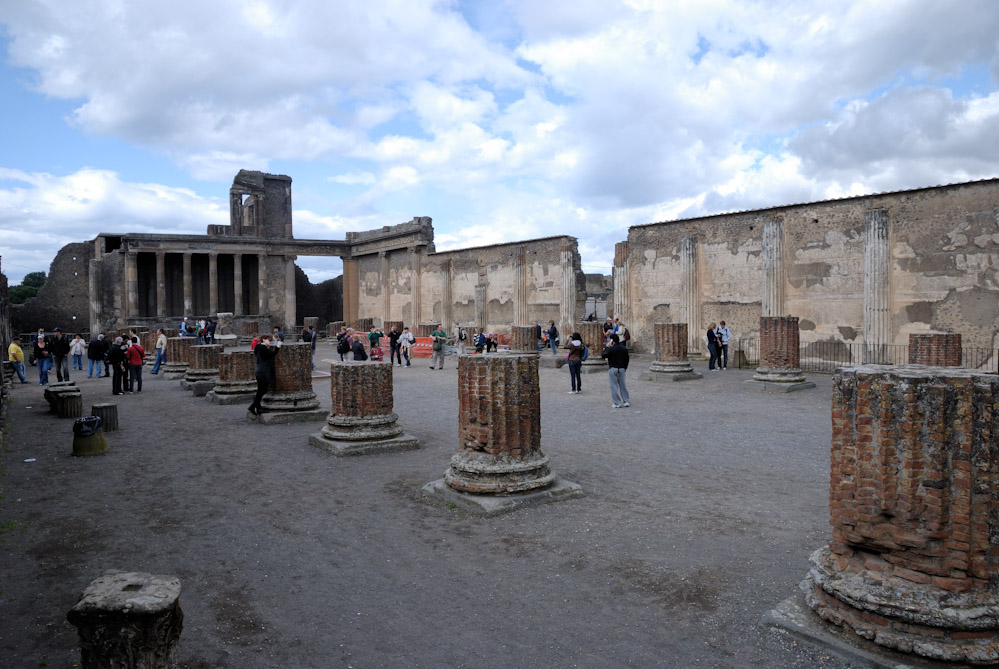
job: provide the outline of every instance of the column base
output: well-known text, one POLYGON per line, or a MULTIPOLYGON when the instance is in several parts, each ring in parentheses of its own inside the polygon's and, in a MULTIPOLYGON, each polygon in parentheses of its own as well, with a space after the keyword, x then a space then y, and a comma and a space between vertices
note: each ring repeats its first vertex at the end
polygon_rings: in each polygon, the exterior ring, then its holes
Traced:
POLYGON ((318 409, 319 402, 314 392, 310 391, 303 391, 291 393, 269 393, 264 396, 261 402, 264 411, 279 412, 294 412, 309 411, 318 409))
POLYGON ((510 494, 474 494, 456 490, 447 485, 444 478, 433 481, 421 487, 421 493, 425 496, 478 515, 493 516, 512 511, 519 508, 584 497, 582 486, 556 477, 552 483, 544 489, 510 494))
POLYGON ((591 350, 589 359, 581 364, 581 374, 585 374, 601 372, 606 372, 609 368, 606 361, 597 355, 596 360, 593 359, 593 353, 591 350))
POLYGON ((183 378, 186 374, 189 364, 187 363, 168 363, 162 367, 162 373, 165 378, 174 380, 183 378))
POLYGON ((643 380, 657 382, 678 382, 701 379, 702 375, 693 371, 692 367, 688 361, 673 361, 667 362, 657 361, 652 363, 648 371, 641 373, 639 378, 643 380))
POLYGON ((445 481, 451 488, 474 494, 502 494, 517 493, 543 489, 551 484, 556 477, 549 467, 550 459, 538 450, 525 458, 515 458, 508 455, 495 456, 481 451, 470 451, 464 449, 452 456, 450 466, 445 472, 445 481))
MULTIPOLYGON (((328 412, 323 409, 313 409, 315 410, 292 411, 269 411, 256 416, 247 412, 248 420, 266 425, 299 423, 300 422, 310 422, 323 420, 328 416, 328 412)), ((252 401, 252 395, 249 399, 252 401)))
POLYGON ((309 444, 319 449, 338 457, 370 455, 374 454, 415 450, 419 448, 419 439, 405 433, 393 438, 369 440, 340 440, 327 438, 321 431, 309 436, 309 444))
POLYGON ((181 387, 185 390, 192 391, 195 397, 202 397, 207 395, 216 386, 216 381, 212 379, 204 380, 196 380, 192 381, 185 379, 180 382, 181 387))
POLYGON ((758 381, 776 383, 796 383, 805 382, 805 376, 801 369, 797 368, 769 368, 759 367, 754 374, 753 380, 758 381))
POLYGON ((221 405, 231 405, 240 404, 252 401, 255 396, 255 392, 237 393, 221 393, 216 390, 210 390, 205 394, 206 399, 214 404, 221 405))
POLYGON ((753 390, 767 392, 774 392, 787 393, 804 390, 813 389, 817 386, 814 382, 806 381, 796 383, 776 382, 757 380, 756 378, 744 381, 744 387, 749 390, 753 390))

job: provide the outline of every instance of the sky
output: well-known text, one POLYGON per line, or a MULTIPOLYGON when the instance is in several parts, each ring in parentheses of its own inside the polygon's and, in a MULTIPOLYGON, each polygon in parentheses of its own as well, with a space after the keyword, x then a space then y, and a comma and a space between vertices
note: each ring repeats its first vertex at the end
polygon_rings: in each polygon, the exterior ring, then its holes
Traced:
MULTIPOLYGON (((228 224, 228 187, 241 167, 292 176, 294 233, 297 238, 343 240, 346 233, 432 216, 438 251, 563 234, 578 237, 584 271, 610 274, 615 242, 626 240, 629 226, 695 216, 999 177, 999 3, 992 0, 743 1, 486 0, 481 2, 278 0, 0 0, 0 253, 3 271, 14 286, 30 271, 47 271, 59 247, 107 232, 205 233, 207 224, 228 224)), ((340 274, 339 259, 300 257, 298 263, 315 283, 340 274)))

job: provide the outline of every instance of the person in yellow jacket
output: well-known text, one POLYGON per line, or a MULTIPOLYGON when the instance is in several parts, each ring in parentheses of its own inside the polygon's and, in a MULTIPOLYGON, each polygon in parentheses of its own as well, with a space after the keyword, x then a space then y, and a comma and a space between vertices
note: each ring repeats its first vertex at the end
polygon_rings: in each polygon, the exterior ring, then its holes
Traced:
POLYGON ((25 375, 24 358, 22 349, 20 347, 20 337, 14 337, 8 348, 8 358, 12 363, 17 374, 22 384, 27 383, 25 375))

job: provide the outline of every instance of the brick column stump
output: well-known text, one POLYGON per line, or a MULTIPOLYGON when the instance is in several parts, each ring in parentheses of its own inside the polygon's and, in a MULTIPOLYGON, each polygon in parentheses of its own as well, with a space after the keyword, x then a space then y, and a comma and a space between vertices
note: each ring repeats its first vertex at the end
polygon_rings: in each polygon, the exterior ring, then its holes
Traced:
MULTIPOLYGON (((534 325, 513 325, 511 329, 511 334, 510 353, 515 353, 538 354, 537 344, 537 340, 535 336, 536 331, 534 325)), ((471 333, 470 338, 469 344, 471 347, 471 333)), ((473 351, 475 346, 472 346, 473 351)))
POLYGON ((77 629, 80 638, 81 656, 80 666, 84 669, 95 669, 105 667, 141 667, 145 669, 166 669, 175 666, 178 644, 183 625, 183 614, 179 603, 180 581, 176 577, 152 575, 136 572, 108 573, 93 581, 84 591, 79 601, 67 614, 67 618, 77 629))
POLYGON ((256 360, 253 351, 232 351, 219 354, 218 369, 218 376, 214 388, 206 394, 206 398, 213 403, 222 405, 241 404, 253 399, 257 388, 255 373, 256 360))
POLYGON ((335 339, 340 332, 340 328, 346 325, 346 322, 342 321, 334 321, 327 324, 327 337, 330 339, 335 339))
MULTIPOLYGON (((585 321, 576 324, 575 329, 580 333, 583 343, 589 348, 589 358, 581 364, 581 373, 607 372, 608 368, 607 361, 600 356, 604 348, 603 342, 604 334, 601 323, 594 321, 585 321)), ((573 333, 567 333, 567 337, 573 333)))
POLYGON ((821 617, 879 645, 939 660, 989 664, 999 661, 999 554, 999 428, 999 376, 975 371, 946 367, 864 365, 840 370, 833 378, 830 495, 831 542, 811 555, 809 577, 801 584, 808 605, 821 617))
POLYGON ((327 424, 320 432, 310 435, 309 444, 336 456, 359 455, 419 449, 419 440, 403 432, 397 422, 398 416, 394 412, 392 365, 387 362, 351 361, 330 363, 332 409, 326 420, 327 424))
POLYGON ((917 365, 962 367, 962 343, 960 334, 940 333, 930 333, 926 334, 909 334, 909 363, 917 365))
POLYGON ((787 392, 815 388, 815 384, 806 380, 800 366, 799 331, 798 317, 790 316, 760 317, 760 362, 752 380, 746 381, 746 387, 751 389, 787 392))
POLYGON ((414 333, 414 337, 422 337, 426 338, 430 337, 432 332, 437 328, 437 324, 433 323, 420 323, 415 328, 415 330, 411 329, 414 333))
POLYGON ((684 323, 654 323, 654 334, 656 349, 656 359, 651 365, 648 371, 641 374, 640 379, 654 381, 678 381, 694 380, 704 378, 701 374, 694 372, 688 358, 688 325, 684 323))
POLYGON ((576 484, 557 478, 550 468, 549 458, 540 451, 540 392, 538 378, 539 356, 530 354, 511 354, 501 356, 459 355, 458 380, 459 425, 458 434, 461 449, 453 457, 444 477, 423 487, 423 493, 489 516, 527 504, 543 503, 582 496, 582 488, 576 484))
POLYGON ((163 366, 162 371, 165 378, 172 379, 179 379, 183 378, 189 365, 188 350, 197 344, 197 337, 172 337, 167 339, 167 352, 168 362, 163 366))
POLYGON ((248 419, 265 424, 283 424, 295 422, 321 420, 326 418, 327 413, 319 407, 319 402, 312 388, 311 345, 304 342, 284 344, 274 360, 276 373, 274 384, 268 393, 264 395, 261 404, 263 412, 259 417, 247 412, 248 419))
POLYGON ((192 391, 195 397, 203 397, 215 387, 219 372, 219 357, 223 349, 222 345, 196 345, 190 348, 190 364, 180 385, 185 389, 192 391))
POLYGON ((145 352, 144 359, 144 364, 154 364, 156 356, 155 344, 158 334, 154 331, 144 331, 140 336, 140 344, 145 352))

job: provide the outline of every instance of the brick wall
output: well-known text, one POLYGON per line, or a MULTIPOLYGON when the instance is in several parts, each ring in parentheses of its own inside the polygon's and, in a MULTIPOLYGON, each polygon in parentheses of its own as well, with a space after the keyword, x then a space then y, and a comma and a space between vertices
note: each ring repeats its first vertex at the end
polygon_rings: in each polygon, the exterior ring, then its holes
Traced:
POLYGON ((909 364, 915 364, 933 366, 947 366, 960 367, 962 363, 962 346, 960 334, 950 334, 937 333, 933 334, 909 334, 909 364))
POLYGON ((793 316, 784 316, 780 317, 760 317, 760 368, 775 369, 796 369, 800 367, 799 338, 799 325, 798 318, 793 316))

